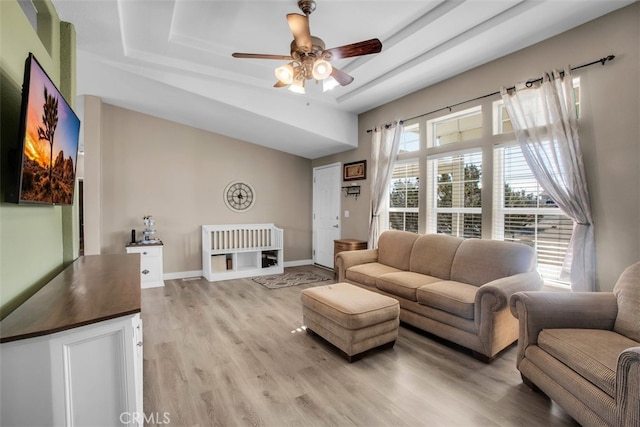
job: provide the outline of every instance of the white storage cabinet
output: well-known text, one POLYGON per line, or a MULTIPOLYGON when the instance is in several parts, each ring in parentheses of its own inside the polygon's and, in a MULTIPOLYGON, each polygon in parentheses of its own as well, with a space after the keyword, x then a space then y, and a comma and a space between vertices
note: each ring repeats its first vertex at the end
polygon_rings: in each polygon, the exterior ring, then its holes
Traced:
POLYGON ((86 255, 78 258, 0 322, 0 426, 88 426, 143 425, 140 416, 143 412, 143 363, 141 307, 141 297, 138 256, 126 254, 86 255))
POLYGON ((2 425, 38 425, 73 426, 106 425, 141 424, 135 415, 143 412, 142 345, 142 326, 139 313, 96 323, 49 335, 5 343, 0 346, 2 385, 2 412, 0 420, 2 425))
POLYGON ((140 262, 141 288, 145 288, 160 287, 164 286, 163 275, 163 243, 155 244, 131 243, 126 246, 126 253, 139 253, 141 258, 140 262))
POLYGON ((202 225, 202 264, 203 276, 209 281, 215 281, 239 278, 275 274, 280 274, 284 272, 283 250, 283 230, 272 224, 242 224, 238 225, 202 225))

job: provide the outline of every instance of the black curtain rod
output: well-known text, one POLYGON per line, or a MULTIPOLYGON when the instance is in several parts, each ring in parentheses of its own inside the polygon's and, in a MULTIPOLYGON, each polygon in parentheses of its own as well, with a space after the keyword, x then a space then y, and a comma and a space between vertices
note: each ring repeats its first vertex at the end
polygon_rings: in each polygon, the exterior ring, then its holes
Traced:
MULTIPOLYGON (((500 90, 492 93, 480 96, 464 101, 460 102, 425 113, 406 119, 401 120, 400 123, 401 123, 442 111, 447 110, 452 111, 452 108, 471 102, 494 96, 500 94, 500 90)), ((615 57, 614 55, 609 55, 594 61, 574 67, 570 69, 572 71, 597 64, 605 65, 608 61, 612 61, 615 57)), ((529 88, 532 87, 535 83, 543 81, 543 78, 542 78, 528 80, 525 85, 529 88)), ((508 91, 515 90, 515 86, 507 88, 508 91)), ((370 133, 374 129, 370 129, 365 132, 370 133)), ((564 71, 562 71, 560 75, 564 75, 564 71)))

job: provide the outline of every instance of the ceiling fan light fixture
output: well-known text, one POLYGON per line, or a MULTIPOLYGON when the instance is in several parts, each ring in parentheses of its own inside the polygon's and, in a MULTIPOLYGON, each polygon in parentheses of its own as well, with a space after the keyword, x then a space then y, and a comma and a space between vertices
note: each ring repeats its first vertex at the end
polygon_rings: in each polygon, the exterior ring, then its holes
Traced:
POLYGON ((292 84, 294 79, 294 71, 293 66, 289 63, 276 68, 275 73, 276 76, 279 81, 285 84, 292 84))
POLYGON ((304 80, 300 79, 295 79, 291 84, 289 87, 289 91, 299 94, 304 94, 306 93, 304 85, 304 80))
POLYGON ((330 76, 333 68, 329 62, 323 59, 317 59, 314 63, 312 71, 313 78, 317 80, 323 80, 330 76))
POLYGON ((332 66, 329 61, 336 59, 352 58, 382 52, 382 43, 376 38, 371 39, 327 49, 324 42, 321 38, 311 35, 309 23, 309 16, 316 8, 316 0, 298 0, 298 5, 304 15, 297 13, 286 13, 286 19, 294 39, 290 44, 290 55, 282 55, 247 53, 232 53, 233 58, 263 59, 291 61, 287 64, 274 69, 277 80, 273 87, 280 88, 288 86, 291 91, 298 93, 305 93, 305 81, 315 79, 316 83, 323 81, 323 92, 331 90, 337 85, 346 86, 353 82, 354 78, 345 72, 332 66))

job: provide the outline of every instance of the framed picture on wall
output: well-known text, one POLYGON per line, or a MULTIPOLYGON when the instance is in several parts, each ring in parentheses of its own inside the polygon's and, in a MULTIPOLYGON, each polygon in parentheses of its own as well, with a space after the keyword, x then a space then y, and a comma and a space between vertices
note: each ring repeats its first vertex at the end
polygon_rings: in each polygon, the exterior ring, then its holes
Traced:
POLYGON ((366 179, 366 160, 363 160, 354 162, 345 163, 343 167, 343 180, 346 181, 362 180, 366 179))

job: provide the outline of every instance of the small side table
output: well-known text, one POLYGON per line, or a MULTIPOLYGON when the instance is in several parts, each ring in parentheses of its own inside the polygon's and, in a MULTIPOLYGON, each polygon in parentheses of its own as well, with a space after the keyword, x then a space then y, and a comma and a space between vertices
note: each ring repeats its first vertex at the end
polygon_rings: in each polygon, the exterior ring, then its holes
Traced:
POLYGON ((148 244, 142 243, 128 243, 126 246, 126 253, 139 253, 141 257, 140 265, 141 273, 141 288, 162 287, 164 286, 163 275, 163 245, 161 241, 157 243, 148 244))
POLYGON ((339 252, 348 251, 367 249, 367 241, 360 240, 356 239, 335 239, 334 242, 334 273, 337 274, 337 270, 335 262, 335 257, 339 252))

